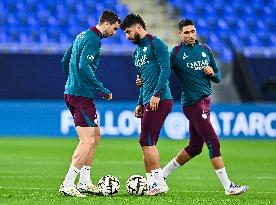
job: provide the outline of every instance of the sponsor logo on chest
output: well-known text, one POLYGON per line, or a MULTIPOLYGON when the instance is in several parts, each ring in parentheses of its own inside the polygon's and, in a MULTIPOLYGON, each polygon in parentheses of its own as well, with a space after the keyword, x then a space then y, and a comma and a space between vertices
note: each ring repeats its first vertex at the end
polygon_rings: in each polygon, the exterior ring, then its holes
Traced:
POLYGON ((149 63, 149 61, 145 53, 147 51, 147 47, 142 48, 144 49, 140 49, 143 51, 137 52, 137 53, 134 58, 135 60, 135 66, 140 67, 144 65, 149 63))
MULTIPOLYGON (((183 57, 183 61, 184 59, 187 63, 186 64, 187 67, 195 70, 201 70, 205 67, 209 65, 209 63, 207 59, 200 60, 194 61, 196 60, 187 62, 188 60, 189 59, 185 60, 185 59, 189 57, 189 56, 185 54, 187 53, 184 53, 182 59, 183 57)), ((201 55, 204 58, 208 57, 207 56, 205 52, 202 52, 201 55)))
POLYGON ((197 61, 189 62, 186 64, 188 68, 190 68, 196 70, 201 70, 205 67, 209 65, 209 63, 207 59, 205 60, 201 60, 197 61))

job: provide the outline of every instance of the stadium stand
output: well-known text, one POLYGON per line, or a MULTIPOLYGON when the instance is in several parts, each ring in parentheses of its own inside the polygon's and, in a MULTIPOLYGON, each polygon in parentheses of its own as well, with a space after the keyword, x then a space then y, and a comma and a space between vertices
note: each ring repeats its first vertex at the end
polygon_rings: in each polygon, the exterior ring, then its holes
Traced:
MULTIPOLYGON (((0 3, 0 50, 21 50, 23 44, 28 49, 38 50, 45 47, 53 51, 59 47, 63 49, 69 44, 76 34, 92 25, 96 25, 98 17, 103 10, 108 8, 114 10, 123 18, 129 11, 127 3, 131 6, 140 2, 134 2, 118 0, 106 0, 95 3, 94 1, 86 0, 69 0, 65 1, 43 0, 39 1, 35 0, 2 0, 0 3)), ((175 15, 171 15, 171 19, 167 17, 161 18, 164 14, 157 15, 157 11, 150 16, 158 15, 157 18, 150 18, 150 27, 154 27, 155 24, 163 30, 157 32, 163 39, 177 41, 170 35, 163 35, 164 30, 162 26, 167 20, 171 24, 175 24, 175 19, 181 17, 190 18, 195 20, 200 38, 204 41, 216 52, 221 54, 220 58, 222 62, 230 62, 233 58, 233 49, 253 46, 258 47, 276 46, 276 12, 276 3, 272 0, 258 0, 254 1, 244 0, 235 0, 230 2, 225 0, 196 0, 192 2, 184 2, 181 0, 167 0, 168 6, 174 8, 175 15)), ((119 31, 117 37, 105 40, 102 45, 123 45, 130 46, 124 36, 123 32, 119 31)), ((160 7, 161 4, 153 4, 155 8, 160 7)), ((172 25, 168 30, 172 30, 171 28, 176 25, 172 25)), ((148 2, 160 2, 156 0, 148 2)), ((140 10, 146 10, 146 8, 140 8, 140 10)))
MULTIPOLYGON (((129 0, 104 0, 96 2, 91 0, 40 0, 0 0, 0 53, 56 54, 61 55, 78 33, 96 24, 99 16, 104 9, 111 9, 116 11, 123 19, 128 12, 136 12, 142 16, 147 24, 148 30, 151 33, 158 36, 168 43, 170 49, 171 47, 179 42, 177 25, 180 18, 192 18, 195 22, 201 42, 205 42, 214 52, 220 66, 223 80, 219 85, 214 85, 214 101, 227 102, 239 102, 239 97, 235 88, 236 84, 233 85, 233 70, 234 50, 239 51, 246 51, 245 57, 252 57, 252 51, 257 51, 261 53, 261 56, 268 57, 276 54, 271 48, 276 46, 276 4, 275 0, 235 0, 231 1, 221 0, 195 0, 191 2, 180 0, 141 0, 137 1, 129 0), (226 88, 228 91, 228 95, 224 95, 226 88)), ((119 29, 117 35, 112 38, 105 39, 102 43, 103 47, 103 53, 109 55, 131 55, 134 46, 125 39, 125 34, 119 29)), ((275 78, 274 74, 270 77, 267 71, 263 78, 258 90, 268 94, 259 100, 271 100, 275 94, 274 90, 275 78), (263 79, 267 76, 269 79, 263 79)), ((258 76, 258 68, 247 71, 258 76)), ((269 64, 257 64, 262 67, 269 64)), ((267 67, 260 70, 269 69, 272 67, 267 67)))
MULTIPOLYGON (((0 3, 0 44, 2 52, 4 48, 8 49, 20 50, 21 45, 25 45, 26 49, 34 49, 35 51, 37 45, 41 48, 45 45, 64 45, 62 48, 67 46, 78 33, 96 24, 100 15, 104 9, 111 9, 117 12, 120 16, 124 17, 128 13, 128 9, 126 5, 120 3, 116 0, 106 0, 95 3, 94 1, 86 0, 66 0, 68 1, 43 0, 39 1, 35 0, 2 0, 0 3)), ((125 44, 126 42, 123 32, 118 32, 120 34, 103 42, 103 44, 125 44)))
POLYGON ((257 0, 253 1, 247 0, 236 0, 232 1, 220 0, 195 0, 191 2, 185 0, 184 4, 182 0, 169 0, 170 5, 173 6, 182 17, 189 18, 195 20, 200 37, 205 40, 208 45, 216 52, 221 53, 220 59, 224 62, 232 61, 233 55, 232 49, 237 48, 241 49, 241 48, 254 46, 255 47, 269 47, 276 46, 276 40, 275 36, 276 30, 276 2, 272 0, 257 0))

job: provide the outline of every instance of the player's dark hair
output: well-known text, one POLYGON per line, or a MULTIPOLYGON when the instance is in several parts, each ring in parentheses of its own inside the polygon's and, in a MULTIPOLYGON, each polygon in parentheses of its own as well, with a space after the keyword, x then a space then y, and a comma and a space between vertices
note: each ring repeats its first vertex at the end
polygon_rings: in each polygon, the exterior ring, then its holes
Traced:
POLYGON ((103 24, 103 23, 107 22, 111 24, 115 24, 117 21, 120 25, 121 21, 120 17, 114 12, 115 11, 110 10, 107 10, 103 11, 103 12, 99 20, 99 24, 103 24))
POLYGON ((194 25, 194 24, 192 20, 190 19, 184 19, 185 20, 181 20, 179 23, 179 30, 182 30, 183 28, 183 27, 191 25, 195 26, 194 25))
POLYGON ((135 24, 140 24, 144 30, 146 30, 146 26, 144 21, 143 20, 140 15, 137 15, 133 13, 132 13, 128 15, 127 15, 120 26, 121 29, 124 30, 127 28, 128 28, 135 24))

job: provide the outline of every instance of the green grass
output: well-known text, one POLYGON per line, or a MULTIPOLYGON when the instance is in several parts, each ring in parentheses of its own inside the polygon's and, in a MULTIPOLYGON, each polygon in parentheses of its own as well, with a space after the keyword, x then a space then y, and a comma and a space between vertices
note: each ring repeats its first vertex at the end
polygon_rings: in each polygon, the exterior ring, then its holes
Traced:
MULTIPOLYGON (((113 197, 95 196, 90 196, 86 198, 71 198, 60 195, 57 191, 67 171, 70 161, 71 155, 78 141, 74 139, 23 138, 0 138, 0 204, 10 205, 11 204, 80 204, 156 204, 160 205, 165 204, 214 204, 218 205, 229 204, 253 205, 260 204, 267 205, 272 204, 276 204, 276 141, 259 141, 249 140, 243 141, 239 140, 235 141, 230 140, 221 142, 221 150, 228 173, 231 179, 238 184, 246 184, 250 186, 249 191, 244 194, 237 196, 225 196, 222 187, 215 174, 209 160, 206 147, 201 155, 195 158, 184 167, 180 168, 168 178, 169 192, 163 195, 150 197, 148 196, 136 197, 128 195, 125 188, 125 183, 128 177, 134 174, 144 174, 142 157, 139 145, 137 140, 123 139, 102 139, 98 147, 93 168, 92 178, 96 183, 101 176, 109 174, 117 176, 121 183, 121 189, 119 194, 113 197)), ((188 143, 185 141, 161 140, 158 145, 161 157, 162 167, 183 147, 188 143)))

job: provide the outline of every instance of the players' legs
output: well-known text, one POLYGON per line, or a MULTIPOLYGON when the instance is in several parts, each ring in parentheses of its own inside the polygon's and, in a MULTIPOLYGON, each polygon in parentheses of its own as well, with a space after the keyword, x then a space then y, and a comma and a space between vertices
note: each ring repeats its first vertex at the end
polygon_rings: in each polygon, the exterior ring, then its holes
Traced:
POLYGON ((202 138, 198 135, 192 122, 189 122, 189 128, 190 138, 188 146, 180 151, 175 158, 174 158, 162 169, 162 173, 165 178, 167 178, 172 172, 180 167, 186 163, 191 159, 197 155, 198 155, 201 153, 204 142, 202 138))
POLYGON ((168 188, 165 182, 161 173, 160 164, 160 158, 158 150, 156 146, 159 136, 160 130, 167 116, 171 110, 173 104, 172 100, 163 100, 165 101, 160 101, 158 111, 151 111, 148 104, 144 108, 144 112, 143 116, 141 120, 141 124, 140 144, 142 148, 144 159, 145 168, 147 175, 147 180, 150 187, 156 186, 151 195, 154 195, 159 193, 166 192, 168 188), (166 189, 160 191, 160 186, 165 187, 166 189))
POLYGON ((81 97, 65 95, 65 100, 68 107, 70 111, 73 116, 76 127, 76 129, 79 139, 79 143, 73 154, 71 164, 63 183, 60 188, 60 192, 61 192, 67 195, 72 195, 67 191, 72 189, 74 193, 79 193, 75 188, 75 180, 79 172, 81 173, 80 181, 81 180, 87 181, 91 182, 90 177, 90 169, 92 161, 100 135, 99 129, 97 123, 97 118, 95 106, 92 99, 81 97))
POLYGON ((95 136, 96 132, 96 128, 92 127, 83 127, 78 126, 76 129, 80 141, 72 157, 72 165, 77 168, 80 169, 86 162, 87 164, 86 165, 90 166, 92 162, 92 155, 94 152, 96 148, 96 138, 95 136))
POLYGON ((226 191, 227 193, 232 194, 238 194, 242 193, 247 190, 248 186, 243 186, 241 187, 233 184, 229 179, 221 156, 220 149, 220 143, 218 138, 211 123, 210 118, 210 98, 208 97, 204 97, 206 98, 202 98, 199 102, 195 104, 193 115, 190 115, 190 119, 193 123, 196 131, 202 138, 207 146, 209 151, 209 156, 216 173, 225 190, 227 190, 231 189, 231 191, 230 192, 226 191))
MULTIPOLYGON (((64 187, 73 187, 76 178, 78 173, 79 173, 81 168, 87 163, 86 166, 89 167, 91 166, 92 158, 96 148, 96 139, 95 135, 98 128, 90 127, 83 127, 77 126, 76 129, 77 133, 79 137, 79 143, 73 154, 72 159, 71 165, 63 183, 64 187)), ((82 174, 81 180, 88 183, 91 181, 90 178, 90 167, 89 169, 89 176, 87 173, 86 175, 82 174)), ((86 170, 82 170, 83 172, 88 171, 86 170)))
MULTIPOLYGON (((91 129, 83 130, 78 127, 77 128, 77 132, 79 136, 83 134, 84 134, 83 131, 87 131, 88 139, 85 139, 82 143, 81 140, 76 151, 77 153, 81 153, 84 152, 83 165, 80 170, 80 176, 79 181, 77 187, 80 192, 85 192, 97 194, 99 192, 98 188, 94 185, 92 183, 90 172, 96 150, 96 148, 100 138, 100 128, 98 127, 86 127, 91 129), (80 146, 83 145, 85 146, 80 146)), ((74 161, 78 161, 77 156, 74 160, 74 156, 76 156, 79 154, 74 153, 72 163, 74 166, 74 161)))
POLYGON ((211 159, 211 162, 215 170, 216 170, 220 169, 224 167, 224 164, 221 156, 217 156, 219 157, 215 157, 211 159))
POLYGON ((84 164, 81 169, 80 172, 80 176, 78 186, 79 188, 80 184, 91 184, 92 182, 90 174, 91 168, 95 154, 97 145, 100 139, 100 128, 98 127, 94 127, 94 131, 92 137, 93 138, 95 139, 95 143, 94 145, 87 155, 86 159, 85 160, 84 164))
POLYGON ((143 116, 141 120, 141 129, 140 140, 139 142, 142 148, 143 152, 145 167, 145 169, 147 173, 152 171, 153 170, 160 168, 160 159, 158 150, 156 146, 157 142, 159 138, 159 134, 165 120, 172 108, 172 100, 163 100, 165 101, 160 101, 159 105, 159 109, 156 111, 151 111, 148 103, 144 108, 144 112, 143 116))
POLYGON ((160 167, 160 159, 158 150, 156 146, 154 145, 152 146, 144 146, 142 147, 144 159, 144 161, 146 173, 150 173, 152 170, 159 169, 160 167))

